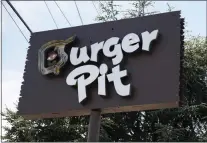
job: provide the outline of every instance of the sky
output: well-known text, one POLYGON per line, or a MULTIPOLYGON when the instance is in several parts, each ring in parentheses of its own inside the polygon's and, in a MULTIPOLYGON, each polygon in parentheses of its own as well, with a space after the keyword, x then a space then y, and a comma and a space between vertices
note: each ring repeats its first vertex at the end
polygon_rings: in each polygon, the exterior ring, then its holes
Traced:
MULTIPOLYGON (((21 34, 16 26, 4 8, 2 6, 2 72, 2 97, 3 111, 7 107, 13 110, 16 110, 15 103, 18 103, 18 99, 20 91, 21 82, 23 81, 23 75, 26 57, 27 50, 29 46, 27 42, 21 34)), ((154 6, 148 10, 154 10, 164 12, 168 9, 167 3, 176 8, 172 10, 181 10, 181 15, 187 23, 186 29, 191 31, 191 35, 195 36, 199 35, 202 36, 206 36, 206 16, 206 2, 204 1, 156 1, 154 6)), ((33 32, 44 31, 48 30, 57 29, 45 5, 44 1, 13 1, 11 2, 29 26, 33 32)), ((77 2, 84 25, 95 23, 97 23, 94 18, 98 15, 91 1, 77 1, 77 2)), ((57 1, 58 4, 64 12, 66 16, 72 25, 72 27, 81 25, 77 10, 73 1, 57 1)), ((53 1, 46 1, 51 10, 57 23, 59 29, 62 28, 70 27, 70 26, 61 14, 61 13, 53 1)), ((28 40, 29 40, 30 36, 29 32, 21 22, 5 1, 4 0, 4 4, 20 27, 28 40)), ((132 2, 128 1, 119 1, 115 3, 122 5, 121 6, 121 10, 129 9, 132 2)), ((95 2, 96 7, 98 8, 98 2, 95 2)))

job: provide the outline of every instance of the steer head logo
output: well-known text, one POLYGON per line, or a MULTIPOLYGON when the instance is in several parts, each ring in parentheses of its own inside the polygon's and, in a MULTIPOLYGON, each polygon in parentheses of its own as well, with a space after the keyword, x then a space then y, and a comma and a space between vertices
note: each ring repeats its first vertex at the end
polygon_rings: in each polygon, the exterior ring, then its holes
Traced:
POLYGON ((59 75, 60 71, 60 70, 66 63, 68 59, 68 56, 65 50, 66 45, 72 44, 75 41, 76 37, 77 36, 73 36, 65 40, 54 40, 49 42, 45 44, 39 49, 38 54, 38 65, 39 71, 44 75, 51 74, 59 75))

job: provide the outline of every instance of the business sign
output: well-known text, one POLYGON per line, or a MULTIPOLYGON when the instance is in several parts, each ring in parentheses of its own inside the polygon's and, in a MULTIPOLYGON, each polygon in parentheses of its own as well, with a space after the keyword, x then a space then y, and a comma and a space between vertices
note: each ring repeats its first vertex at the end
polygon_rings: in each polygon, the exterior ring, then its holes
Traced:
POLYGON ((183 28, 183 21, 180 17, 180 12, 171 12, 169 13, 159 14, 151 16, 95 24, 55 30, 33 33, 30 40, 30 46, 28 52, 24 76, 24 81, 22 85, 18 109, 18 113, 28 119, 41 118, 72 116, 88 115, 92 109, 101 109, 103 113, 121 112, 178 107, 179 102, 180 82, 180 72, 182 69, 182 46, 183 40, 182 36, 183 28))

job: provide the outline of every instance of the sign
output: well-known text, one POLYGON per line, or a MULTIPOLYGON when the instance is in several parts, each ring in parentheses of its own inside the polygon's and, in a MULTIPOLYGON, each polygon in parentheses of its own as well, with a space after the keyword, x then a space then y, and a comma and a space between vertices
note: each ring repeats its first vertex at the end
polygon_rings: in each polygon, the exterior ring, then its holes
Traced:
POLYGON ((151 16, 95 24, 55 30, 33 33, 30 40, 31 47, 29 47, 25 69, 24 80, 21 90, 18 109, 18 113, 28 119, 41 118, 72 116, 88 115, 92 109, 101 109, 103 113, 121 112, 178 107, 180 87, 180 75, 182 56, 182 37, 183 24, 180 18, 180 12, 168 12, 170 13, 159 14, 151 16))

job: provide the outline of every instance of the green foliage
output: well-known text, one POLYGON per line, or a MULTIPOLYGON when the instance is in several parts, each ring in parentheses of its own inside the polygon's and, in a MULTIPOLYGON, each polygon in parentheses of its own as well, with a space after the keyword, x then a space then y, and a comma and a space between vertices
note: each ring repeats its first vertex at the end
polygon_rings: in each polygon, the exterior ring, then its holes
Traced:
MULTIPOLYGON (((141 112, 134 112, 110 114, 103 115, 102 118, 100 134, 100 141, 148 141, 164 141, 168 142, 185 141, 207 141, 207 46, 206 37, 201 37, 190 37, 185 41, 184 66, 184 91, 182 96, 184 97, 184 106, 179 108, 158 110, 141 112)), ((25 120, 14 112, 7 109, 3 116, 10 126, 4 127, 6 133, 3 137, 4 140, 13 142, 18 141, 86 141, 89 117, 82 117, 60 118, 54 119, 32 120, 25 120)), ((122 13, 118 8, 118 5, 114 5, 113 1, 100 2, 101 15, 97 17, 97 20, 102 21, 118 20, 118 15, 122 13)), ((132 3, 132 9, 128 10, 124 17, 134 17, 148 15, 154 13, 146 13, 145 11, 149 6, 153 6, 154 3, 150 1, 136 1, 132 3)), ((169 6, 168 12, 173 8, 169 6)))
POLYGON ((168 9, 168 10, 166 11, 171 12, 175 7, 169 5, 169 3, 167 3, 168 9))
POLYGON ((101 10, 101 15, 97 16, 96 20, 101 21, 105 21, 103 22, 110 21, 114 21, 119 19, 117 17, 120 12, 117 8, 121 6, 117 5, 115 5, 113 0, 109 1, 106 1, 108 2, 102 1, 103 2, 99 1, 99 5, 101 10))
POLYGON ((184 68, 185 72, 184 77, 186 82, 185 83, 185 99, 187 99, 189 105, 197 104, 203 102, 207 102, 207 90, 206 86, 207 62, 207 45, 206 38, 198 37, 192 37, 191 39, 186 42, 185 43, 185 55, 184 68))
POLYGON ((6 133, 6 135, 2 137, 3 141, 5 139, 11 141, 9 142, 22 141, 33 141, 32 136, 32 134, 33 130, 31 121, 25 120, 21 117, 17 115, 16 114, 16 113, 11 111, 7 109, 6 108, 6 113, 3 113, 2 115, 7 122, 8 122, 11 127, 3 127, 6 133))
POLYGON ((155 14, 160 12, 158 11, 147 12, 149 7, 153 7, 155 3, 156 2, 144 0, 136 0, 138 1, 134 1, 132 4, 132 9, 128 9, 125 15, 125 18, 132 18, 144 16, 149 15, 155 14))
POLYGON ((52 142, 59 141, 84 141, 84 134, 86 131, 86 127, 88 126, 84 126, 84 124, 87 119, 86 117, 82 117, 62 118, 51 119, 33 120, 26 120, 24 119, 20 116, 15 113, 17 112, 13 112, 6 108, 6 112, 2 114, 4 121, 5 119, 10 126, 3 127, 6 133, 5 134, 2 138, 4 140, 10 142, 35 142, 33 141, 40 142, 47 142, 54 141, 52 142))

